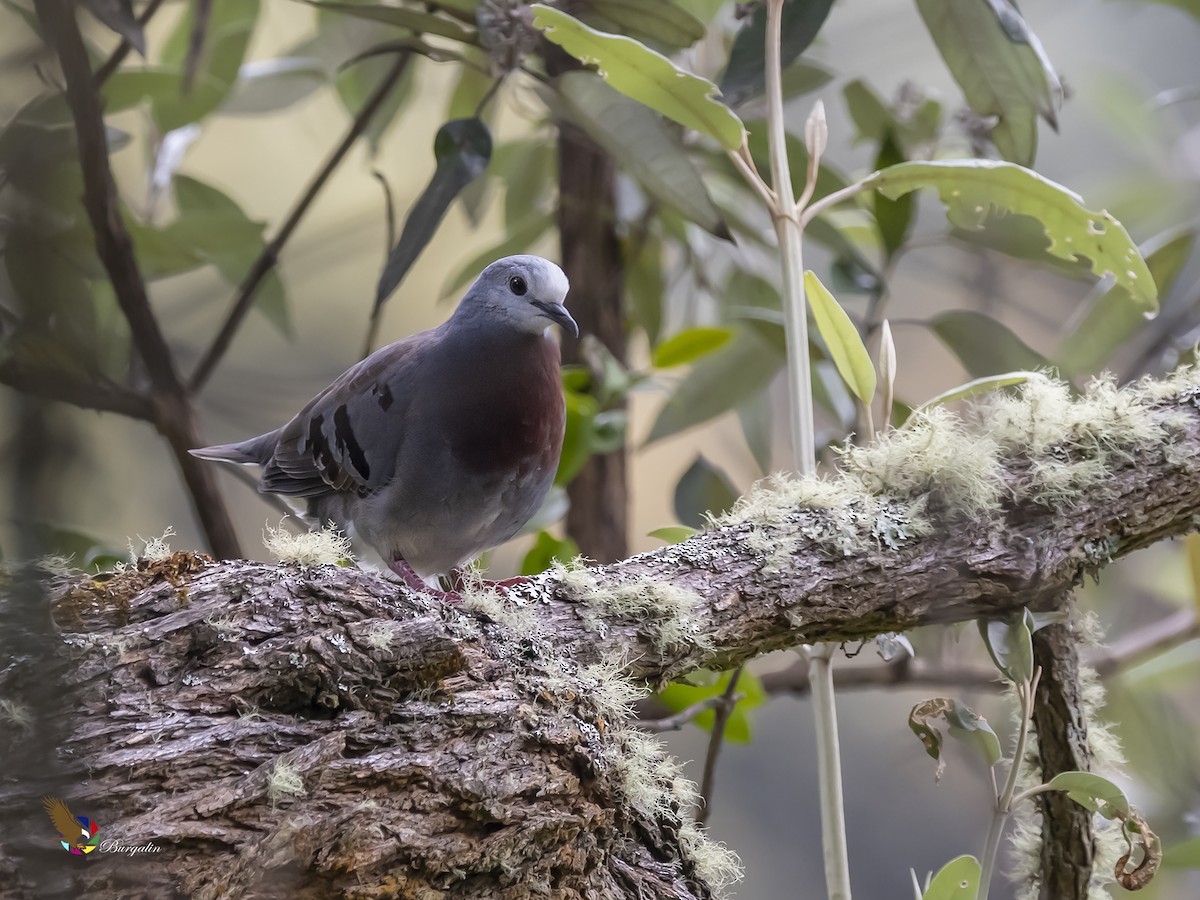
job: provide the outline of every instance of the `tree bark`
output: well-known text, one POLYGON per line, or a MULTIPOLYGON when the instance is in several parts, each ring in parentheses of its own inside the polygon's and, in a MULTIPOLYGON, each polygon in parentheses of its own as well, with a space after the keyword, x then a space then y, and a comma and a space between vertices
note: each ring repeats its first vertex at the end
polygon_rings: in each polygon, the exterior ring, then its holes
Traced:
MULTIPOLYGON (((1059 606, 1079 579, 1135 548, 1194 529, 1200 505, 1200 387, 1182 385, 1152 413, 1167 426, 1160 441, 1122 447, 1115 436, 1104 488, 1081 492, 1069 508, 1012 500, 970 518, 938 504, 938 486, 904 501, 927 500, 928 527, 913 535, 874 539, 881 516, 894 524, 893 500, 863 493, 838 507, 797 505, 785 494, 760 493, 742 513, 683 543, 597 569, 551 571, 500 596, 468 592, 457 605, 415 593, 373 572, 340 567, 213 563, 185 552, 107 577, 57 580, 50 587, 49 616, 23 605, 45 634, 11 646, 0 680, 7 727, 0 743, 25 766, 0 765, 0 808, 12 833, 0 850, 0 880, 15 898, 37 895, 31 872, 65 872, 92 896, 704 898, 713 895, 720 862, 691 821, 691 796, 657 746, 629 721, 630 682, 654 685, 699 668, 724 669, 773 649, 820 641, 847 641, 921 625, 1059 606), (153 841, 162 852, 76 869, 32 864, 56 838, 37 801, 46 784, 26 774, 39 752, 74 812, 97 820, 104 836, 129 844, 153 841), (870 541, 847 554, 847 529, 854 523, 870 541)), ((1043 753, 1064 745, 1075 755, 1043 765, 1086 766, 1069 646, 1051 630, 1039 638, 1039 660, 1055 693, 1039 695, 1038 731, 1043 753)), ((1046 807, 1046 832, 1070 847, 1085 847, 1075 810, 1046 807)), ((1011 497, 1031 474, 1031 452, 1016 447, 998 461, 1011 497)), ((1072 856, 1083 879, 1089 860, 1072 856)))
MULTIPOLYGON (((616 230, 615 169, 612 159, 577 126, 558 119, 558 174, 559 194, 557 216, 563 267, 571 283, 570 308, 580 327, 580 337, 593 336, 622 364, 626 358, 626 336, 624 304, 624 263, 616 230)), ((570 503, 566 523, 567 531, 586 557, 606 564, 627 556, 627 473, 625 447, 610 453, 592 455, 567 488, 570 503)), ((578 62, 555 45, 544 42, 548 72, 553 76, 582 67, 578 62)), ((583 342, 566 341, 563 348, 564 362, 588 365, 583 342)))
MULTIPOLYGON (((1080 691, 1078 640, 1067 625, 1056 624, 1045 627, 1033 635, 1034 662, 1042 669, 1032 718, 1038 738, 1038 752, 1043 782, 1064 771, 1089 771, 1091 761, 1084 704, 1080 691)), ((1095 852, 1091 813, 1061 792, 1047 792, 1036 797, 1042 820, 1039 900, 1088 900, 1095 852)))

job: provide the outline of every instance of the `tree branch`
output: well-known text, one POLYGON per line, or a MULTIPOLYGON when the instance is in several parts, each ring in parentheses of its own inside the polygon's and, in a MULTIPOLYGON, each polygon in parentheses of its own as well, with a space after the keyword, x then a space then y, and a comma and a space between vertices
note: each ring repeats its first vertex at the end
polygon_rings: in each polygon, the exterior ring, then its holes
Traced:
POLYGON ((280 252, 326 183, 367 127, 403 74, 411 58, 410 52, 399 52, 392 66, 356 115, 343 139, 310 183, 274 237, 264 248, 244 278, 224 323, 193 373, 188 386, 194 394, 202 389, 229 347, 242 322, 252 306, 256 292, 263 279, 278 262, 280 252))
MULTIPOLYGON (((1066 625, 1056 624, 1037 631, 1033 637, 1034 660, 1042 672, 1035 698, 1033 722, 1038 739, 1037 749, 1043 783, 1066 771, 1089 771, 1091 759, 1085 706, 1080 691, 1078 640, 1066 625)), ((1041 861, 1039 875, 1041 900, 1086 900, 1090 895, 1095 849, 1092 827, 1093 813, 1058 790, 1039 794, 1035 800, 1041 815, 1041 861)))
POLYGON ((116 187, 109 167, 107 143, 101 101, 76 19, 76 5, 66 0, 35 0, 36 9, 50 43, 58 54, 66 84, 66 95, 73 117, 84 184, 84 204, 92 227, 97 253, 109 277, 123 315, 129 324, 133 342, 150 378, 155 425, 168 440, 189 489, 193 507, 215 552, 223 556, 240 556, 235 533, 216 484, 215 474, 205 463, 190 456, 186 450, 201 445, 191 405, 176 372, 169 348, 154 315, 119 206, 116 187))
MULTIPOLYGON (((183 552, 101 580, 89 578, 57 585, 51 611, 63 643, 61 697, 76 716, 57 749, 79 787, 75 813, 113 823, 108 836, 128 842, 153 840, 172 852, 87 872, 92 897, 187 895, 219 880, 230 893, 269 896, 442 896, 528 900, 546 883, 571 896, 707 898, 727 868, 688 815, 693 796, 652 739, 628 721, 629 679, 656 684, 699 668, 728 669, 760 653, 815 641, 848 641, 922 625, 1058 607, 1078 580, 1137 548, 1193 529, 1200 506, 1200 382, 1193 371, 1184 379, 1076 401, 1109 410, 1093 435, 1106 452, 1104 480, 1053 505, 1028 499, 1043 460, 1061 464, 1084 454, 1078 415, 1063 416, 1064 443, 1050 447, 1003 443, 997 416, 986 419, 996 441, 997 504, 964 514, 946 492, 964 476, 965 453, 936 453, 965 443, 918 423, 890 432, 868 449, 893 464, 873 469, 857 450, 844 455, 840 479, 764 488, 746 499, 734 516, 690 540, 601 568, 551 571, 498 595, 467 590, 454 605, 357 568, 239 563, 212 565, 183 552), (1125 430, 1111 410, 1123 403, 1139 427, 1125 430), (910 453, 914 439, 927 449, 924 461, 910 453)), ((1038 650, 1054 694, 1038 696, 1052 718, 1037 721, 1040 747, 1063 735, 1079 746, 1068 649, 1038 650)), ((29 689, 53 676, 55 661, 25 654, 0 671, 0 696, 20 707, 29 689)), ((22 809, 37 801, 29 786, 13 780, 0 785, 0 806, 22 809)), ((1058 419, 1043 393, 1025 399, 1043 437, 1058 419)), ((962 427, 937 416, 938 428, 962 427)))
POLYGON ((23 364, 19 359, 9 358, 0 363, 0 382, 30 396, 67 403, 80 408, 116 413, 145 421, 153 421, 153 406, 146 397, 105 380, 85 381, 59 369, 23 364))

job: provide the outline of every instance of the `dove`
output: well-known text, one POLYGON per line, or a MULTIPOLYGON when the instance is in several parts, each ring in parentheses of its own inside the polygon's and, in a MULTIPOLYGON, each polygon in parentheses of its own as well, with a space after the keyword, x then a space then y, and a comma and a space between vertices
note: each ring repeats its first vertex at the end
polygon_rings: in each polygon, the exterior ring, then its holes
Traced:
POLYGON ((427 591, 426 576, 456 572, 463 563, 515 536, 542 505, 555 476, 566 425, 558 344, 547 331, 555 323, 577 338, 578 327, 564 305, 569 280, 556 264, 536 256, 518 254, 490 263, 473 283, 450 318, 441 325, 383 347, 347 370, 282 427, 244 441, 190 450, 202 459, 261 466, 259 491, 278 494, 304 509, 305 518, 316 525, 329 521, 371 546, 410 587, 427 591))

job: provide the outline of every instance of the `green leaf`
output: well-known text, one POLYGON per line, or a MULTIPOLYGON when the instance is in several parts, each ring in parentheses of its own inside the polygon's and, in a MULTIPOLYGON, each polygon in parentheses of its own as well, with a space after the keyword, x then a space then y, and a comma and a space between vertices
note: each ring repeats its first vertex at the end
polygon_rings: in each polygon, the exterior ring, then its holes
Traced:
POLYGON ((1129 802, 1121 789, 1109 780, 1097 775, 1085 772, 1072 771, 1059 773, 1046 784, 1048 788, 1065 791, 1071 799, 1088 809, 1098 813, 1108 819, 1125 819, 1130 813, 1129 802))
POLYGON ((861 79, 855 79, 844 86, 843 95, 849 114, 857 132, 857 139, 873 142, 880 142, 886 134, 897 127, 897 122, 891 110, 868 84, 861 79))
POLYGON ((743 436, 761 473, 766 474, 773 471, 773 427, 774 411, 770 393, 764 390, 753 395, 740 404, 736 409, 743 436))
MULTIPOLYGON (((735 107, 761 93, 765 87, 766 3, 756 4, 750 20, 739 31, 730 50, 729 61, 720 84, 721 92, 728 104, 735 107)), ((785 69, 807 49, 818 33, 830 11, 832 0, 785 0, 781 17, 781 66, 785 69)))
POLYGON ((869 405, 873 400, 877 384, 874 364, 855 326, 840 305, 812 271, 804 272, 804 285, 817 327, 842 378, 850 389, 864 405, 869 405))
POLYGON ((471 66, 462 65, 460 69, 455 86, 450 99, 446 115, 448 119, 468 118, 476 115, 482 102, 496 82, 487 72, 471 66))
MULTIPOLYGON (((177 175, 173 181, 179 218, 163 230, 167 238, 217 269, 230 285, 240 284, 265 246, 262 234, 263 225, 248 218, 235 201, 214 187, 191 177, 177 175)), ((290 322, 284 289, 277 270, 273 268, 264 278, 255 296, 255 305, 283 334, 291 334, 290 322)))
POLYGON ((594 397, 567 389, 564 393, 566 416, 564 438, 558 466, 555 477, 554 485, 565 486, 580 472, 592 453, 591 438, 596 418, 600 412, 600 405, 594 397))
POLYGON ((708 462, 703 455, 698 455, 677 484, 674 494, 674 510, 677 520, 690 527, 699 528, 705 524, 707 514, 720 515, 732 508, 738 497, 738 493, 722 470, 708 462))
POLYGON ((725 327, 694 327, 678 333, 655 347, 652 356, 652 365, 656 368, 668 368, 694 362, 698 359, 713 352, 726 344, 733 335, 732 329, 725 327))
POLYGON ((668 544, 672 545, 680 543, 699 533, 697 529, 684 526, 667 526, 650 531, 647 536, 663 541, 668 544))
MULTIPOLYGON (((1092 371, 1106 364, 1114 352, 1143 328, 1148 320, 1125 289, 1114 286, 1110 291, 1097 292, 1083 318, 1061 344, 1057 358, 1066 374, 1076 375, 1092 371)), ((1196 233, 1194 229, 1172 230, 1142 245, 1141 250, 1155 283, 1160 297, 1168 295, 1191 255, 1196 233)))
POLYGON ((744 129, 741 122, 731 110, 715 98, 716 88, 711 82, 680 69, 664 56, 631 39, 593 30, 568 14, 542 4, 533 4, 534 24, 551 41, 585 64, 597 66, 600 75, 615 89, 689 128, 711 136, 727 150, 735 150, 742 145, 744 129))
POLYGON ((704 24, 688 11, 667 0, 586 0, 581 17, 589 24, 601 30, 620 33, 641 42, 675 50, 689 47, 706 34, 704 24))
POLYGON ((488 175, 497 179, 504 185, 505 224, 511 232, 521 223, 545 212, 550 206, 548 200, 551 188, 556 185, 557 167, 557 147, 553 142, 542 139, 533 138, 524 140, 512 141, 496 147, 488 175))
POLYGON ((375 309, 379 309, 399 284, 431 239, 452 201, 463 189, 485 171, 491 156, 492 144, 490 133, 482 121, 475 119, 460 119, 444 123, 435 137, 434 150, 437 166, 433 177, 411 209, 396 247, 390 253, 377 287, 375 309))
POLYGON ((548 531, 543 530, 538 532, 533 546, 523 558, 520 575, 534 575, 545 571, 556 561, 565 564, 579 556, 579 548, 570 537, 557 538, 548 531))
POLYGON ((946 863, 933 878, 927 889, 922 895, 922 900, 975 900, 981 885, 981 865, 975 857, 968 855, 962 855, 946 863))
POLYGON ((908 723, 911 730, 918 736, 930 757, 938 761, 937 776, 939 780, 946 764, 942 754, 943 738, 937 724, 939 720, 946 725, 949 735, 972 748, 989 767, 995 766, 1003 756, 998 738, 985 719, 960 702, 950 698, 935 698, 916 704, 910 713, 908 723))
MULTIPOLYGON (((190 91, 184 93, 181 78, 167 94, 155 94, 151 99, 151 116, 161 132, 167 132, 202 119, 220 107, 233 89, 259 14, 259 0, 213 0, 205 31, 204 46, 190 91)), ((164 46, 160 62, 161 67, 181 72, 192 36, 196 5, 191 3, 164 46)))
POLYGON ((727 345, 692 368, 661 410, 646 440, 648 444, 697 425, 734 408, 758 391, 765 389, 785 364, 785 356, 751 327, 736 330, 734 336, 727 345))
POLYGON ((621 169, 637 181, 647 192, 677 209, 689 219, 719 237, 729 237, 729 232, 696 167, 687 153, 677 129, 667 124, 651 109, 615 90, 591 72, 566 72, 556 80, 557 94, 548 96, 549 104, 580 127, 617 162, 621 169))
POLYGON ((977 624, 986 648, 997 669, 1011 682, 1018 685, 1031 681, 1034 669, 1032 641, 1033 623, 1032 615, 1027 609, 1008 619, 978 619, 977 624))
POLYGON ((1158 296, 1154 279, 1125 228, 1108 213, 1088 210, 1078 195, 1032 171, 1010 163, 988 160, 948 160, 933 162, 906 162, 870 175, 865 182, 894 198, 921 187, 935 187, 947 209, 947 216, 953 225, 973 230, 978 229, 992 209, 1032 217, 1040 221, 1049 240, 1048 253, 1071 262, 1087 256, 1096 277, 1113 274, 1118 284, 1128 290, 1135 303, 1152 314, 1158 310, 1158 296))
MULTIPOLYGON (((879 192, 874 192, 872 197, 873 211, 886 258, 890 261, 904 244, 913 219, 913 198, 910 193, 892 201, 879 192)), ((875 168, 879 170, 906 160, 895 138, 894 132, 888 129, 881 140, 875 162, 875 168)))
POLYGON ((180 94, 181 75, 177 67, 145 67, 140 69, 124 69, 114 72, 104 84, 101 89, 106 114, 112 114, 132 108, 147 99, 157 103, 168 103, 180 94))
POLYGON ((663 281, 662 243, 660 238, 652 233, 636 236, 630 235, 622 239, 622 258, 625 262, 625 285, 629 314, 634 323, 643 329, 652 346, 657 342, 661 331, 665 289, 663 281))
POLYGON ((414 9, 392 5, 331 2, 324 0, 305 0, 311 5, 321 9, 379 22, 408 30, 415 33, 436 35, 470 45, 477 45, 479 41, 477 33, 454 19, 414 9))
MULTIPOLYGON (((762 705, 767 699, 760 680, 750 672, 742 671, 735 692, 743 695, 734 708, 726 723, 725 739, 733 743, 747 743, 752 739, 748 712, 762 705)), ((680 682, 672 682, 659 695, 660 701, 673 711, 679 712, 711 697, 723 695, 728 687, 731 674, 725 671, 720 677, 705 684, 697 685, 680 682)), ((690 721, 699 727, 711 732, 715 722, 715 711, 707 710, 690 721)))
POLYGON ((315 58, 293 56, 247 62, 241 66, 233 90, 220 107, 219 112, 228 115, 259 115, 278 111, 289 107, 312 94, 328 82, 325 66, 315 58))
POLYGON ((940 314, 930 321, 932 330, 956 356, 971 375, 978 379, 995 376, 1000 372, 1031 371, 1049 367, 1047 360, 1030 348, 1007 327, 984 314, 966 310, 956 310, 940 314))
POLYGON ((1036 154, 1037 138, 1036 120, 1039 112, 1053 127, 1057 127, 1057 111, 1062 101, 1062 86, 1039 41, 1009 0, 917 0, 918 8, 942 56, 974 112, 983 117, 998 117, 991 136, 1004 158, 1030 166, 1036 154))
MULTIPOLYGON (((20 318, 11 333, 9 321, 5 321, 4 336, 9 345, 5 349, 13 355, 28 358, 31 364, 45 370, 61 369, 84 380, 94 375, 97 368, 97 322, 90 289, 83 269, 68 257, 63 243, 26 225, 12 226, 5 236, 3 264, 11 290, 16 296, 20 318)), ((5 320, 9 319, 6 302, 5 320)))
POLYGON ((1037 377, 1037 373, 1029 371, 1015 371, 998 375, 979 378, 958 386, 933 397, 918 406, 915 411, 921 411, 934 407, 1007 387, 1024 383, 1033 377, 1037 377))

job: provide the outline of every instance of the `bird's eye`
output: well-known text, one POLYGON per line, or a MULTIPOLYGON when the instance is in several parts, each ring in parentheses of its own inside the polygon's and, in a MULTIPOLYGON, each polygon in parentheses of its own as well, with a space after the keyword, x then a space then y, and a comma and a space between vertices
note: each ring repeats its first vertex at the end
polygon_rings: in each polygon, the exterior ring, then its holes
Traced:
POLYGON ((511 291, 514 295, 522 296, 527 293, 528 287, 526 280, 522 276, 514 275, 509 280, 508 284, 511 291))

